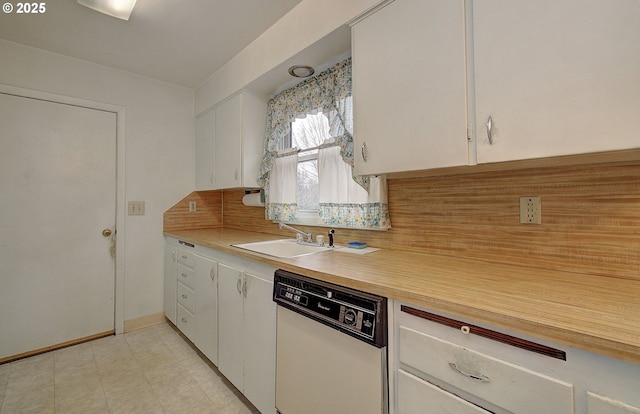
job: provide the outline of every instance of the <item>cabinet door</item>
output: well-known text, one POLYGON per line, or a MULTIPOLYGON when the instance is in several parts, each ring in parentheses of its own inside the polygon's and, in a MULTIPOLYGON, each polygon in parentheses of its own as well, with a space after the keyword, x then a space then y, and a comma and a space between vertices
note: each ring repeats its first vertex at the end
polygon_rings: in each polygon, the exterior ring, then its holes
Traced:
POLYGON ((242 96, 242 187, 258 187, 257 181, 264 148, 265 131, 267 108, 267 101, 265 97, 253 94, 245 91, 242 96))
POLYGON ((231 188, 241 186, 242 158, 242 95, 237 95, 232 98, 224 102, 216 107, 215 140, 215 188, 231 188))
POLYGON ((473 2, 473 30, 476 115, 477 155, 479 163, 526 159, 636 148, 640 145, 637 133, 640 128, 640 27, 640 8, 637 0, 604 1, 600 0, 540 0, 534 1, 482 0, 473 2), (492 138, 490 143, 486 123, 492 117, 492 138))
POLYGON ((275 409, 275 386, 276 306, 272 299, 273 289, 273 283, 245 272, 244 328, 245 332, 244 368, 244 394, 261 413, 273 413, 275 409))
POLYGON ((195 316, 180 304, 178 303, 176 307, 176 326, 190 341, 194 342, 195 326, 195 316))
POLYGON ((232 384, 242 391, 243 387, 243 358, 244 340, 243 317, 243 273, 239 270, 220 263, 218 267, 219 313, 219 331, 218 368, 232 384))
POLYGON ((397 0, 352 26, 355 170, 360 175, 464 165, 468 165, 468 151, 466 111, 465 14, 464 0, 397 0), (366 145, 366 162, 362 154, 362 145, 366 145))
POLYGON ((201 256, 195 255, 195 298, 194 311, 196 320, 195 335, 195 345, 210 361, 217 365, 218 363, 218 313, 217 262, 201 256))
POLYGON ((398 412, 404 414, 443 413, 470 414, 489 414, 490 412, 478 406, 468 402, 459 397, 402 370, 398 370, 398 412))
POLYGON ((640 407, 632 406, 621 401, 616 400, 597 394, 591 392, 587 392, 588 414, 640 414, 640 407))
POLYGON ((484 354, 468 348, 404 326, 399 326, 398 354, 400 363, 419 371, 492 404, 520 414, 533 414, 544 413, 565 414, 574 413, 574 388, 572 384, 503 360, 484 354), (544 399, 538 398, 538 395, 546 395, 544 399), (536 394, 530 391, 536 389, 536 394))
POLYGON ((166 317, 175 325, 176 323, 176 300, 177 278, 177 265, 176 258, 177 248, 169 244, 165 244, 164 253, 164 312, 166 317))
POLYGON ((196 179, 196 190, 207 190, 214 189, 214 148, 215 120, 216 118, 214 110, 210 110, 196 119, 195 130, 196 130, 195 149, 196 179))

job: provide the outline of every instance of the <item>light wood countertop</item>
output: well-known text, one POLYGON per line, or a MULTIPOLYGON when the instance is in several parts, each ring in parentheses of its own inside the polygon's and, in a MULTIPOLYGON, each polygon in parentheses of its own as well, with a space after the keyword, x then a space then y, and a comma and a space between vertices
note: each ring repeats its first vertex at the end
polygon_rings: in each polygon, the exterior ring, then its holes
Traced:
POLYGON ((477 322, 481 322, 623 360, 640 364, 640 282, 632 280, 563 272, 450 257, 406 252, 386 249, 364 255, 336 251, 288 259, 282 259, 235 248, 233 244, 245 243, 283 238, 275 235, 219 228, 215 229, 165 231, 165 235, 272 266, 439 311, 445 312, 477 322))

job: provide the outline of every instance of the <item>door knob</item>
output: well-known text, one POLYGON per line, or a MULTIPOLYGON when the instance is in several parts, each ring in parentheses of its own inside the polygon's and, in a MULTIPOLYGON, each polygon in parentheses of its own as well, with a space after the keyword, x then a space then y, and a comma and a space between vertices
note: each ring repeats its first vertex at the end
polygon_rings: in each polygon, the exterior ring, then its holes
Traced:
POLYGON ((107 237, 111 236, 112 232, 111 229, 105 229, 102 231, 102 235, 105 237, 107 237))

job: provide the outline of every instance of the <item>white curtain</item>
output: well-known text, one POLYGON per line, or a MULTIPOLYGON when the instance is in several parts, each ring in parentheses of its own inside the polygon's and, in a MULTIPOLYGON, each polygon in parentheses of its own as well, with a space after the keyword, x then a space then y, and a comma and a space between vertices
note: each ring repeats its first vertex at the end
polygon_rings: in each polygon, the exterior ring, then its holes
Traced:
POLYGON ((318 156, 319 204, 319 215, 322 224, 341 227, 380 229, 386 229, 390 228, 387 199, 386 180, 382 177, 370 176, 368 191, 352 179, 352 167, 343 160, 338 146, 320 149, 318 156))
POLYGON ((269 201, 266 206, 267 217, 272 220, 289 222, 296 221, 298 216, 297 207, 297 176, 298 154, 294 153, 293 155, 279 157, 275 159, 270 173, 271 177, 271 182, 269 194, 269 201))

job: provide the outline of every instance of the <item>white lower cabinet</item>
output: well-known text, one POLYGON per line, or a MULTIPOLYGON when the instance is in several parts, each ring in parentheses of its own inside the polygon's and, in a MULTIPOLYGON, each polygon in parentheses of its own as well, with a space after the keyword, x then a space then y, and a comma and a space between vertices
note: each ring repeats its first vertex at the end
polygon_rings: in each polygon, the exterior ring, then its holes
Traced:
POLYGON ((185 308, 178 302, 176 314, 176 325, 181 332, 191 341, 193 342, 195 334, 195 319, 194 315, 185 308))
POLYGON ((262 414, 275 414, 275 370, 276 306, 272 299, 273 289, 273 276, 276 269, 220 252, 167 237, 165 248, 165 315, 220 371, 262 414))
POLYGON ((219 369, 247 398, 262 413, 275 413, 275 304, 272 300, 273 280, 273 272, 266 273, 251 271, 244 271, 238 268, 219 263, 219 369))
POLYGON ((219 277, 219 363, 218 367, 222 374, 239 390, 243 389, 244 328, 243 307, 243 282, 244 276, 242 271, 219 263, 218 269, 219 277))
POLYGON ((218 363, 218 295, 217 262, 206 257, 196 255, 194 267, 195 279, 195 295, 193 307, 196 318, 195 323, 195 333, 193 342, 200 351, 212 362, 217 365, 218 363))
POLYGON ((573 385, 508 362, 438 338, 415 330, 399 326, 399 357, 400 363, 424 373, 438 383, 448 385, 478 398, 475 402, 480 405, 484 401, 508 411, 526 414, 547 413, 568 414, 573 412, 573 385), (538 395, 545 395, 545 398, 538 398, 538 395), (536 389, 536 394, 530 391, 536 389))
POLYGON ((490 412, 459 397, 454 394, 449 392, 403 370, 398 370, 397 381, 398 379, 398 411, 404 414, 447 413, 468 414, 475 414, 482 413, 489 414, 490 412))
MULTIPOLYGON (((402 414, 413 413, 454 413, 537 414, 541 413, 574 414, 574 386, 571 382, 554 377, 554 373, 564 367, 565 361, 479 336, 467 328, 454 329, 449 325, 424 319, 425 315, 434 315, 414 306, 407 310, 403 307, 395 306, 394 337, 396 343, 395 372, 397 412, 402 414)), ((503 336, 501 340, 516 339, 503 336)))
POLYGON ((640 414, 640 407, 632 406, 624 402, 590 392, 587 392, 587 400, 588 414, 640 414))
POLYGON ((164 311, 166 318, 174 324, 176 324, 176 291, 177 283, 176 285, 177 263, 177 247, 174 245, 167 242, 164 249, 164 311))
POLYGON ((461 320, 454 316, 428 310, 414 305, 395 302, 393 306, 393 316, 390 346, 390 378, 391 414, 434 413, 457 413, 532 414, 546 413, 561 414, 640 414, 640 365, 592 353, 520 333, 510 332, 483 324, 461 320))

